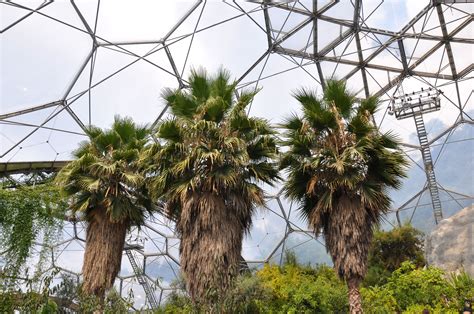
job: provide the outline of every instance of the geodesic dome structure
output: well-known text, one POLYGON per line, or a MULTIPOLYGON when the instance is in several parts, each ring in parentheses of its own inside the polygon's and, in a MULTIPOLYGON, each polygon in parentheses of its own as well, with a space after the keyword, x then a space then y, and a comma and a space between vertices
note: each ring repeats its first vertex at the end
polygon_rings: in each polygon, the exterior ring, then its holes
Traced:
MULTIPOLYGON (((191 67, 203 66, 211 73, 222 65, 234 74, 240 89, 261 89, 250 109, 250 114, 264 117, 276 124, 289 114, 298 111, 298 105, 290 93, 301 86, 323 91, 327 79, 342 78, 361 99, 373 94, 380 97, 382 108, 373 118, 381 131, 394 130, 402 137, 406 153, 412 162, 409 175, 402 190, 393 192, 393 212, 384 219, 387 226, 408 221, 427 231, 443 218, 472 203, 474 192, 472 177, 473 161, 473 61, 474 5, 472 1, 438 0, 412 1, 357 0, 295 1, 198 1, 194 2, 154 1, 72 1, 1 1, 1 54, 0 173, 13 181, 34 182, 61 168, 80 141, 85 139, 84 127, 91 124, 106 128, 116 114, 130 116, 136 121, 154 125, 168 114, 159 94, 164 87, 185 88, 191 67)), ((164 301, 179 270, 179 239, 174 235, 172 222, 156 215, 140 232, 132 231, 124 254, 121 273, 116 283, 118 291, 124 294, 133 288, 136 307, 153 306, 164 301)), ((284 250, 294 250, 302 261, 330 262, 321 239, 315 239, 291 203, 281 195, 278 188, 268 188, 268 204, 254 217, 253 230, 244 243, 243 255, 250 266, 269 261, 280 263, 284 250)), ((80 277, 84 239, 84 227, 81 221, 66 221, 63 237, 58 243, 38 243, 51 251, 50 267, 80 277)))

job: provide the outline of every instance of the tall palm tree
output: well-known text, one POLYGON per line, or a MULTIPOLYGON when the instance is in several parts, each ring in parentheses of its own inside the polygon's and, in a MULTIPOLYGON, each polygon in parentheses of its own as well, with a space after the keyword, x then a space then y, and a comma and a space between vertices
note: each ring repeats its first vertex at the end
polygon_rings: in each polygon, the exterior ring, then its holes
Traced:
POLYGON ((236 83, 230 81, 230 74, 221 68, 215 76, 210 76, 202 69, 192 71, 189 81, 189 88, 185 90, 164 89, 163 96, 173 115, 158 126, 157 136, 162 140, 163 146, 155 156, 155 165, 161 168, 154 181, 153 192, 166 201, 165 212, 176 221, 177 230, 181 238, 180 249, 181 268, 189 294, 195 303, 208 303, 223 295, 238 272, 243 236, 250 229, 252 216, 257 206, 264 205, 264 193, 259 183, 272 184, 278 177, 277 164, 272 161, 276 156, 277 150, 274 132, 266 120, 248 116, 245 111, 257 92, 244 92, 236 97, 236 83))
POLYGON ((332 80, 328 82, 322 98, 318 98, 314 92, 304 89, 297 91, 294 96, 302 106, 302 116, 293 115, 284 122, 285 138, 284 143, 290 148, 282 157, 280 167, 287 170, 288 178, 284 186, 285 193, 289 198, 299 202, 301 213, 317 236, 322 231, 329 252, 340 277, 346 280, 349 290, 349 301, 351 313, 362 313, 359 285, 366 273, 368 252, 370 246, 374 228, 389 209, 391 201, 388 195, 388 188, 399 188, 407 166, 407 162, 399 148, 397 138, 390 132, 381 134, 372 122, 371 118, 378 108, 378 98, 370 97, 359 102, 347 89, 344 82, 332 80))
POLYGON ((111 129, 105 131, 95 127, 89 127, 86 132, 89 137, 88 141, 82 142, 77 150, 73 153, 75 160, 71 162, 59 172, 56 181, 61 187, 65 194, 71 197, 71 208, 73 212, 83 213, 87 224, 86 246, 83 267, 83 279, 82 292, 88 295, 94 295, 103 299, 106 290, 113 286, 114 280, 120 269, 123 249, 127 230, 133 225, 142 225, 146 216, 154 210, 145 185, 145 175, 139 161, 140 155, 146 146, 149 130, 145 127, 136 125, 130 118, 119 118, 117 115, 111 129))

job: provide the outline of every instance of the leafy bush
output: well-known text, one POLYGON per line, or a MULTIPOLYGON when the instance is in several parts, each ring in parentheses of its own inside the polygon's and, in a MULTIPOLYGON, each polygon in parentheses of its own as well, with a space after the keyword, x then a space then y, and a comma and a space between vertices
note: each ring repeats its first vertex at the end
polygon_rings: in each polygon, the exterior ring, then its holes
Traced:
MULTIPOLYGON (((443 300, 450 300, 454 297, 455 292, 452 286, 448 284, 444 277, 444 272, 439 269, 431 267, 424 269, 417 268, 412 262, 404 262, 399 269, 395 270, 386 286, 389 290, 393 291, 394 296, 397 300, 398 304, 398 310, 406 310, 410 305, 420 304, 435 307, 443 300)), ((449 301, 444 306, 449 309, 449 301)))
POLYGON ((423 311, 427 311, 430 313, 434 313, 453 314, 457 314, 460 312, 457 310, 451 309, 447 309, 441 305, 439 303, 438 305, 434 307, 427 305, 412 305, 408 307, 405 311, 402 312, 405 314, 419 314, 425 312, 423 311))
MULTIPOLYGON (((109 290, 104 301, 94 296, 85 296, 80 293, 80 285, 68 275, 61 275, 63 281, 58 285, 51 287, 52 281, 59 273, 59 269, 55 269, 44 276, 26 280, 22 283, 26 287, 25 291, 12 289, 4 285, 0 285, 0 313, 39 313, 43 314, 62 313, 92 313, 100 309, 102 313, 127 313, 133 304, 131 295, 124 299, 113 289, 109 290), (40 287, 39 291, 34 287, 40 287)), ((0 272, 0 279, 5 275, 0 272)))
POLYGON ((361 289, 361 293, 363 298, 363 308, 367 314, 371 314, 394 313, 397 307, 397 302, 394 296, 392 291, 376 286, 370 289, 364 288, 361 289))
MULTIPOLYGON (((266 313, 261 311, 262 304, 265 304, 271 301, 271 294, 261 284, 260 280, 257 276, 250 274, 244 274, 236 278, 234 284, 228 292, 225 298, 221 300, 215 300, 214 304, 210 305, 197 306, 192 303, 189 297, 182 289, 174 291, 169 297, 167 303, 156 312, 159 313, 183 313, 187 314, 194 313, 266 313)), ((184 288, 182 284, 183 280, 181 279, 173 284, 174 287, 179 287, 184 288)))
MULTIPOLYGON (((55 239, 61 235, 62 219, 56 219, 56 217, 61 216, 67 208, 67 203, 60 195, 58 188, 47 183, 35 186, 24 186, 17 188, 5 189, 0 186, 0 253, 4 259, 5 264, 7 265, 3 271, 13 277, 17 276, 29 255, 35 239, 41 238, 44 243, 54 242, 55 239)), ((41 266, 42 258, 46 252, 44 251, 40 253, 40 261, 37 265, 41 266)))
POLYGON ((133 303, 130 299, 123 299, 115 289, 111 289, 107 294, 104 299, 102 305, 102 300, 96 296, 84 295, 79 295, 79 306, 80 308, 79 313, 92 313, 97 311, 100 309, 101 313, 107 314, 120 313, 127 313, 133 303))
MULTIPOLYGON (((0 313, 12 313, 16 312, 25 313, 55 313, 59 310, 57 304, 50 298, 49 287, 53 278, 58 273, 54 271, 40 279, 27 279, 22 282, 28 288, 24 293, 20 290, 11 289, 9 285, 0 285, 0 313), (32 290, 32 288, 35 283, 37 283, 39 287, 43 288, 39 291, 32 290)), ((5 282, 4 279, 5 274, 0 273, 0 282, 5 282)))
POLYGON ((465 300, 469 300, 474 303, 474 278, 470 277, 468 273, 464 271, 457 274, 451 274, 448 280, 452 287, 454 288, 456 297, 458 304, 457 303, 458 308, 463 308, 465 300))
POLYGON ((271 303, 261 304, 262 313, 332 313, 347 312, 348 307, 347 300, 347 291, 344 283, 338 279, 334 271, 330 268, 326 266, 310 267, 302 267, 298 265, 287 264, 286 266, 280 267, 273 265, 265 265, 263 269, 257 272, 256 275, 261 281, 262 286, 269 290, 272 296, 271 303))
POLYGON ((395 270, 389 278, 385 285, 361 289, 364 302, 364 308, 368 309, 368 313, 391 313, 395 312, 412 313, 420 313, 425 309, 435 313, 443 312, 447 313, 459 311, 462 307, 465 299, 471 299, 474 295, 474 280, 465 273, 457 275, 452 275, 450 280, 442 270, 433 267, 417 268, 415 264, 411 262, 404 262, 399 269, 395 270))
POLYGON ((217 301, 211 308, 198 308, 193 306, 186 294, 178 291, 171 295, 168 302, 158 313, 276 313, 346 313, 348 310, 346 286, 337 276, 332 268, 325 266, 312 267, 299 265, 293 255, 289 255, 286 259, 287 263, 282 267, 266 264, 262 269, 250 274, 239 276, 225 298, 217 301))
POLYGON ((373 286, 379 284, 385 284, 393 271, 399 268, 404 261, 412 261, 417 267, 421 267, 425 265, 423 235, 420 231, 408 224, 403 226, 395 228, 389 231, 378 230, 375 232, 370 251, 369 250, 368 271, 364 283, 365 286, 373 286))
MULTIPOLYGON (((266 264, 263 268, 252 273, 239 277, 225 299, 216 301, 212 308, 196 308, 184 292, 176 292, 171 295, 168 303, 157 313, 317 313, 348 313, 346 285, 339 279, 332 268, 322 265, 314 267, 299 265, 291 255, 283 267, 266 264)), ((474 295, 474 279, 465 273, 448 276, 441 270, 433 267, 420 268, 411 262, 405 262, 387 278, 387 284, 361 288, 365 313, 372 314, 412 313, 421 314, 425 309, 433 313, 458 313, 463 307, 464 299, 471 299, 474 295)))

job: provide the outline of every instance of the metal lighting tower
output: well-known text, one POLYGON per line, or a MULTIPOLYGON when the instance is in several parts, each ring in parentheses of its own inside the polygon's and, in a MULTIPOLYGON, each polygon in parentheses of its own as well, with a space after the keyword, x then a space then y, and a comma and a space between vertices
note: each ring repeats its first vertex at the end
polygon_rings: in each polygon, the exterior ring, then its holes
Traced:
POLYGON ((402 95, 399 97, 394 97, 393 105, 389 109, 389 114, 395 114, 395 117, 399 120, 411 117, 415 118, 414 119, 417 133, 420 145, 420 149, 427 179, 428 188, 430 192, 436 225, 443 219, 442 208, 434 170, 430 147, 423 118, 423 114, 433 112, 440 109, 440 101, 439 94, 443 92, 433 88, 425 89, 422 88, 420 91, 402 95))

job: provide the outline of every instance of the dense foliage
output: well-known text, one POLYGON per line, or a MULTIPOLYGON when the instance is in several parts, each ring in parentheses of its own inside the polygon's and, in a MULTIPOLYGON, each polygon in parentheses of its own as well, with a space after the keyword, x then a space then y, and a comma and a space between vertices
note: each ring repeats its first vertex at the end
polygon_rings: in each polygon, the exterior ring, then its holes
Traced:
POLYGON ((192 304, 187 296, 179 291, 172 294, 167 304, 158 312, 163 313, 196 313, 200 312, 229 313, 343 313, 348 311, 347 296, 347 290, 344 283, 339 279, 333 269, 324 265, 315 267, 299 265, 297 262, 287 263, 281 267, 267 264, 261 269, 249 274, 244 274, 238 277, 235 283, 225 298, 210 306, 197 307, 192 304))
POLYGON ((53 242, 61 235, 62 220, 62 216, 67 208, 67 203, 60 195, 59 189, 51 184, 47 183, 34 186, 20 186, 16 188, 4 189, 0 188, 0 254, 4 260, 5 266, 3 270, 8 275, 13 277, 17 276, 22 267, 25 263, 30 253, 35 241, 40 241, 46 243, 53 242))
POLYGON ((259 278, 264 288, 268 290, 272 297, 268 303, 262 303, 260 307, 262 313, 343 313, 348 311, 347 296, 347 289, 344 284, 337 276, 333 269, 326 266, 312 267, 304 267, 299 265, 289 264, 282 267, 271 265, 265 265, 264 268, 257 272, 257 278, 259 278))
POLYGON ((47 274, 37 281, 29 279, 22 283, 28 288, 23 292, 21 291, 0 289, 0 313, 13 313, 18 310, 21 313, 38 313, 42 314, 63 313, 92 313, 96 311, 100 308, 102 313, 126 313, 131 306, 131 298, 124 299, 114 290, 109 291, 104 300, 92 296, 81 294, 79 282, 66 275, 62 275, 62 282, 54 287, 52 284, 53 280, 60 270, 55 269, 47 274), (33 288, 33 283, 37 284, 42 288, 39 290, 33 288))
POLYGON ((407 261, 411 261, 418 267, 425 266, 424 250, 424 243, 422 233, 418 230, 407 224, 400 227, 396 227, 388 231, 381 230, 377 230, 374 235, 369 253, 368 263, 369 265, 367 275, 364 281, 364 285, 369 286, 384 284, 387 280, 391 273, 400 267, 402 262, 407 261))
POLYGON ((258 91, 236 92, 236 84, 223 69, 212 77, 200 70, 192 72, 188 88, 164 91, 163 96, 171 111, 170 117, 157 124, 156 143, 150 144, 150 128, 136 125, 131 119, 116 117, 111 129, 105 130, 90 126, 86 131, 89 138, 74 153, 75 159, 59 172, 56 181, 69 199, 61 198, 57 187, 47 184, 31 187, 0 189, 0 253, 7 264, 0 274, 0 313, 14 311, 52 313, 68 309, 77 312, 126 312, 133 302, 121 298, 111 287, 120 269, 126 233, 132 225, 142 226, 147 216, 160 209, 175 221, 181 239, 180 248, 181 270, 185 281, 158 313, 361 313, 363 304, 366 313, 418 313, 426 309, 435 312, 454 313, 462 308, 464 299, 474 299, 474 280, 465 273, 448 276, 438 268, 424 267, 422 234, 408 225, 388 231, 373 231, 390 204, 387 188, 399 188, 406 162, 392 133, 381 134, 371 120, 379 101, 373 97, 360 101, 346 89, 345 82, 329 80, 322 98, 305 89, 296 92, 295 97, 302 105, 302 116, 292 116, 282 125, 285 130, 283 144, 289 148, 282 156, 280 167, 287 170, 288 176, 284 189, 285 195, 299 203, 301 212, 316 235, 322 232, 335 267, 299 265, 294 255, 288 255, 284 266, 268 265, 243 275, 238 275, 243 236, 249 231, 254 211, 265 203, 263 184, 272 185, 279 177, 275 161, 278 151, 275 132, 267 120, 248 116, 247 109, 258 91), (21 279, 27 291, 12 290, 11 279, 17 279, 36 239, 47 244, 60 236, 61 223, 66 207, 87 220, 87 234, 82 285, 67 276, 59 286, 51 288, 52 280, 60 269, 51 269, 48 276, 21 279), (361 293, 358 288, 368 269, 361 293))
POLYGON ((448 276, 441 270, 433 267, 421 268, 417 268, 415 264, 411 262, 403 262, 400 268, 394 271, 388 279, 386 284, 362 289, 364 304, 367 313, 391 313, 395 312, 420 313, 415 311, 424 308, 437 312, 450 313, 458 313, 462 308, 466 299, 470 300, 474 298, 474 279, 470 277, 465 273, 448 276))
MULTIPOLYGON (((337 276, 334 270, 326 266, 319 266, 313 267, 294 264, 287 264, 281 267, 274 265, 266 265, 252 274, 239 277, 227 298, 212 308, 215 312, 238 313, 347 313, 349 309, 346 296, 348 291, 345 285, 337 276)), ((418 268, 411 262, 404 262, 399 269, 395 270, 389 277, 387 283, 381 286, 366 287, 361 289, 364 313, 408 313, 419 314, 426 308, 434 313, 458 313, 463 307, 464 300, 474 298, 474 279, 463 273, 449 277, 439 269, 431 267, 425 268, 418 268)), ((178 292, 172 295, 166 305, 160 309, 157 313, 193 313, 210 312, 210 308, 196 308, 185 294, 178 292)))

